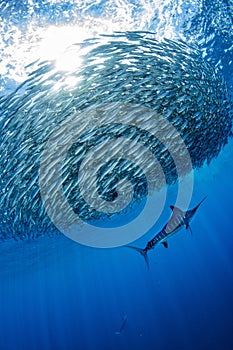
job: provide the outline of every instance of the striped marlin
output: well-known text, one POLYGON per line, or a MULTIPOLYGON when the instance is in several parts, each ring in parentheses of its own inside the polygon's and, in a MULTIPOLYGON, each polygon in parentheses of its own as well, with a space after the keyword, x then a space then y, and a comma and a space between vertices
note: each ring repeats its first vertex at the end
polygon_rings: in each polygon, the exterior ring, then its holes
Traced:
POLYGON ((164 245, 165 248, 169 248, 168 247, 167 239, 175 233, 184 227, 189 228, 192 234, 190 223, 194 215, 199 207, 206 198, 206 197, 201 200, 199 204, 192 209, 188 210, 185 212, 180 209, 176 207, 171 205, 172 214, 167 224, 163 227, 161 231, 156 234, 147 244, 145 248, 140 248, 132 246, 125 246, 135 250, 139 252, 144 258, 149 270, 149 262, 147 254, 149 250, 154 249, 155 246, 160 243, 164 245))

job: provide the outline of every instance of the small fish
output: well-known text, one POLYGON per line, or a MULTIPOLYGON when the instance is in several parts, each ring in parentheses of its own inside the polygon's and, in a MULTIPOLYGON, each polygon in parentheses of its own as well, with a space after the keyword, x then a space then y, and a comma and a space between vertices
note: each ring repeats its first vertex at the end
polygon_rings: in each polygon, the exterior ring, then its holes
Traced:
POLYGON ((126 313, 123 317, 121 326, 118 332, 117 330, 115 333, 116 335, 120 335, 123 331, 125 328, 127 321, 128 318, 127 315, 126 313))
POLYGON ((190 228, 190 223, 194 215, 201 204, 206 198, 205 196, 200 203, 192 209, 188 210, 185 212, 178 208, 170 205, 172 211, 172 215, 167 224, 163 227, 161 231, 157 234, 149 241, 144 249, 132 246, 125 246, 135 250, 139 252, 144 258, 149 270, 149 262, 147 254, 149 250, 154 249, 155 246, 160 243, 164 245, 165 248, 169 248, 168 247, 167 239, 175 233, 184 227, 189 228, 192 234, 191 226, 190 228))

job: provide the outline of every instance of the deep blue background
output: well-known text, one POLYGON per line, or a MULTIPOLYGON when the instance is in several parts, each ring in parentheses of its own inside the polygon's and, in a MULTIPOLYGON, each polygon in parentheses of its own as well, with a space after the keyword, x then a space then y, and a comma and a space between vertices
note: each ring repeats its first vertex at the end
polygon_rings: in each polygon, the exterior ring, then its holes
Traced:
MULTIPOLYGON (((28 243, 2 243, 1 250, 0 330, 1 349, 144 349, 152 349, 232 349, 233 345, 232 333, 233 327, 233 260, 232 199, 233 191, 231 158, 233 154, 231 143, 210 167, 196 172, 196 189, 193 204, 197 202, 200 193, 207 193, 208 197, 199 210, 192 224, 193 235, 184 230, 169 240, 169 250, 159 246, 150 254, 151 268, 148 272, 142 257, 133 251, 122 248, 107 250, 97 250, 78 245, 64 237, 44 239, 28 243), (120 327, 123 314, 127 314, 128 318, 124 332, 118 336, 114 334, 120 327)), ((146 238, 137 243, 142 246, 146 238)))
MULTIPOLYGON (((232 225, 233 213, 232 209, 233 185, 232 177, 233 171, 233 147, 232 140, 211 165, 196 172, 193 206, 207 193, 207 199, 200 208, 192 224, 193 235, 184 230, 170 239, 168 251, 160 246, 149 254, 151 267, 149 272, 141 256, 135 252, 124 248, 105 250, 93 249, 79 245, 62 236, 55 238, 44 238, 34 242, 1 242, 0 249, 0 350, 75 349, 146 349, 225 350, 233 350, 233 232, 232 225), (120 329, 122 318, 126 313, 128 317, 125 329, 121 335, 115 335, 115 331, 120 329)), ((194 33, 203 25, 202 35, 209 35, 208 31, 212 31, 207 9, 210 3, 204 1, 204 6, 189 31, 194 33)), ((209 58, 217 62, 228 42, 218 33, 209 53, 209 58)), ((229 88, 232 88, 232 49, 224 57, 225 73, 229 88)), ((142 247, 151 236, 142 238, 137 244, 142 247)), ((232 11, 230 2, 222 1, 228 8, 232 11)), ((42 11, 42 7, 38 6, 38 11, 42 11)))

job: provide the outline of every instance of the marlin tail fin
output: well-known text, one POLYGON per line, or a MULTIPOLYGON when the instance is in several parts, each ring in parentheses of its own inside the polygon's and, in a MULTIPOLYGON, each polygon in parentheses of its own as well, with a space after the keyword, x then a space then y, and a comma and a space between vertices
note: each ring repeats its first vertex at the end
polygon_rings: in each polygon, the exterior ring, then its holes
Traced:
POLYGON ((133 249, 137 251, 144 257, 148 270, 149 270, 149 262, 147 252, 147 250, 140 248, 132 246, 128 246, 128 244, 126 247, 133 249))

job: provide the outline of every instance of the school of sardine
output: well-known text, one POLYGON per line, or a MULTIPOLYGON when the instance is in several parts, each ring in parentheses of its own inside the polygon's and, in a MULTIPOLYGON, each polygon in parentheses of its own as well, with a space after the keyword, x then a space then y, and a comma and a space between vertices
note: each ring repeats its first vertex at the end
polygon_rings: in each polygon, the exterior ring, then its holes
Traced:
MULTIPOLYGON (((0 239, 27 239, 51 234, 59 234, 46 212, 41 198, 39 176, 41 156, 47 142, 57 127, 65 123, 70 124, 91 108, 105 108, 107 124, 101 126, 98 122, 98 114, 85 113, 85 120, 80 120, 79 136, 69 149, 62 167, 63 190, 68 202, 76 214, 84 221, 99 219, 102 215, 101 207, 97 209, 90 206, 82 196, 78 185, 80 164, 93 168, 105 157, 106 148, 100 144, 120 137, 139 143, 151 152, 161 165, 168 185, 174 183, 177 179, 176 167, 172 156, 161 141, 148 131, 156 112, 173 125, 184 142, 190 155, 193 168, 201 167, 216 157, 232 135, 232 107, 224 80, 220 73, 204 59, 197 46, 191 46, 182 41, 174 41, 166 39, 156 41, 151 34, 130 32, 89 39, 70 48, 70 55, 78 49, 83 63, 73 72, 58 72, 54 62, 35 62, 35 69, 24 83, 13 93, 0 100, 0 163, 1 167, 0 178, 1 193, 0 204, 0 239), (142 106, 153 112, 141 116, 142 125, 148 126, 146 130, 130 124, 135 110, 130 108, 132 104, 142 106), (125 124, 119 123, 119 104, 129 106, 129 112, 125 117, 125 124), (99 152, 87 166, 84 161, 87 155, 98 144, 99 152), (69 87, 66 82, 67 77, 72 77, 76 83, 69 87)), ((117 197, 117 184, 122 178, 131 181, 134 188, 133 201, 149 194, 143 170, 137 165, 140 160, 133 162, 124 159, 124 151, 118 146, 111 148, 112 158, 97 173, 98 194, 106 201, 114 201, 117 197)), ((57 185, 53 180, 59 163, 56 153, 48 162, 47 172, 42 176, 50 182, 49 192, 44 195, 54 204, 57 185)), ((158 130, 164 139, 168 139, 173 150, 179 149, 179 139, 173 129, 169 130, 158 121, 158 130)), ((56 141, 58 152, 63 142, 72 142, 73 135, 64 135, 62 128, 60 138, 56 141)), ((87 190, 97 179, 82 174, 87 190)), ((155 176, 154 187, 157 191, 162 186, 162 182, 155 176)), ((134 148, 127 150, 132 159, 134 148)), ((184 174, 188 171, 184 164, 184 174)), ((152 166, 148 160, 148 169, 152 166)))

